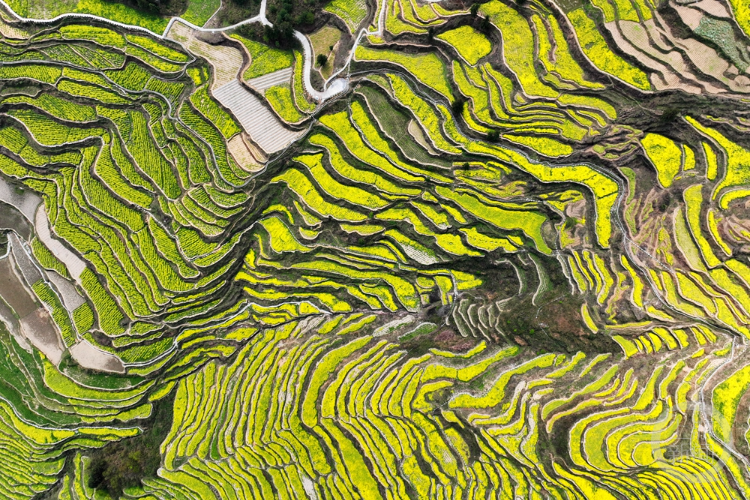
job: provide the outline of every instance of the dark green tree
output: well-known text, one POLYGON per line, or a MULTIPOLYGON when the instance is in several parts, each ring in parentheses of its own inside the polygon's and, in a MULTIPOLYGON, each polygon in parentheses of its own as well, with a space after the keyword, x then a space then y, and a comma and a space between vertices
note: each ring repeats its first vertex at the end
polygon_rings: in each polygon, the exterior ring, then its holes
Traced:
POLYGON ((459 97, 452 103, 451 107, 454 115, 460 115, 463 111, 465 104, 465 99, 461 97, 459 97))

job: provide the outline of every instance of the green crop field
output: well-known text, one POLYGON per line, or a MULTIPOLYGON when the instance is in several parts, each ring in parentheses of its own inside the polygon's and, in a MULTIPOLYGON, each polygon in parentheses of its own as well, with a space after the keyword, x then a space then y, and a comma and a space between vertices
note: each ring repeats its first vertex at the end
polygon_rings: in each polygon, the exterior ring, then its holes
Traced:
POLYGON ((16 0, 0 5, 0 498, 33 500, 406 499, 737 499, 750 497, 750 267, 749 10, 738 2, 651 3, 640 0, 456 1, 391 0, 311 2, 268 0, 267 13, 223 28, 225 20, 260 9, 261 2, 16 0))

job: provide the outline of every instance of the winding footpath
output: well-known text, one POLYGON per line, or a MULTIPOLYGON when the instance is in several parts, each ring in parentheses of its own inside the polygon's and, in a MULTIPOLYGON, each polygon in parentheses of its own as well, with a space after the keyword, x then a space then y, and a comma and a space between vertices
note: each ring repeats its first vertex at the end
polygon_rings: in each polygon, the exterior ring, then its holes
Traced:
MULTIPOLYGON (((244 25, 259 23, 265 26, 274 26, 266 17, 267 0, 262 0, 259 13, 257 15, 230 26, 219 28, 205 28, 197 26, 180 17, 172 17, 168 23, 163 33, 156 33, 146 28, 119 22, 100 16, 82 13, 70 13, 62 14, 50 19, 44 19, 28 18, 18 15, 5 0, 0 0, 0 4, 9 12, 13 14, 19 21, 40 24, 53 24, 64 19, 91 19, 126 29, 140 31, 162 39, 166 38, 174 23, 178 22, 198 31, 206 33, 216 33, 228 31, 244 25)), ((312 61, 312 47, 306 36, 295 30, 293 35, 302 44, 304 57, 303 80, 305 89, 317 102, 322 102, 349 89, 349 79, 339 78, 332 82, 326 82, 326 89, 322 92, 315 89, 311 84, 312 61)), ((352 56, 359 41, 359 37, 352 50, 352 56)), ((348 67, 351 56, 345 67, 348 67)))

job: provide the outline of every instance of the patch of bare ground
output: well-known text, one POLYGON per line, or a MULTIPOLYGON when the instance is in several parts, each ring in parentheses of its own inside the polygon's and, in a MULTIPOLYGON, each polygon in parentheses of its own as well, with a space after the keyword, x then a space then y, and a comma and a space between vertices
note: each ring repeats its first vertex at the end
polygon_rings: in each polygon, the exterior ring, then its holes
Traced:
POLYGON ((329 78, 333 72, 339 44, 342 37, 342 32, 334 26, 327 25, 308 36, 313 49, 313 55, 315 63, 314 66, 318 71, 323 79, 329 78))
POLYGON ((59 364, 62 358, 64 348, 61 343, 60 337, 48 312, 44 309, 40 307, 27 316, 20 320, 20 327, 25 337, 55 365, 59 364))
POLYGON ((28 254, 26 253, 20 240, 15 234, 11 233, 9 236, 9 241, 13 260, 20 271, 23 278, 28 285, 31 285, 43 279, 42 273, 28 254))
POLYGON ((13 206, 0 201, 0 231, 5 229, 14 231, 20 235, 24 240, 29 240, 33 234, 30 222, 13 206))
POLYGON ((437 156, 438 154, 427 140, 423 131, 419 125, 415 120, 410 120, 407 131, 414 139, 418 143, 426 150, 430 153, 437 156))
POLYGON ((266 159, 266 155, 251 143, 245 139, 244 134, 237 134, 232 139, 227 142, 227 148, 229 152, 241 168, 250 172, 255 172, 261 169, 266 159))
POLYGON ((80 306, 86 302, 77 291, 75 287, 71 282, 64 278, 54 271, 46 271, 47 276, 61 296, 62 302, 66 309, 71 312, 78 308, 80 306))
MULTIPOLYGON (((243 56, 241 50, 228 45, 217 45, 208 43, 198 37, 199 32, 179 22, 175 22, 165 37, 181 43, 190 51, 206 59, 213 69, 212 91, 235 80, 243 66, 243 56)), ((219 36, 223 40, 223 35, 219 36)))
MULTIPOLYGON (((3 21, 15 19, 15 16, 7 16, 3 15, 3 20, 0 24, 0 33, 4 38, 17 39, 26 39, 29 37, 30 33, 27 31, 12 25, 3 21)), ((4 15, 4 9, 0 9, 0 13, 1 11, 4 15)))
POLYGON ((5 303, 0 296, 0 323, 5 326, 14 338, 25 351, 30 351, 31 347, 21 332, 18 320, 15 316, 13 310, 5 303))
POLYGON ((732 15, 726 5, 716 0, 702 0, 692 5, 700 9, 709 14, 715 17, 731 19, 732 15))
POLYGON ((33 345, 38 349, 54 364, 58 364, 62 358, 64 350, 59 334, 47 310, 39 305, 20 276, 20 272, 14 258, 10 255, 0 260, 0 297, 13 311, 18 319, 18 328, 21 334, 33 345))
MULTIPOLYGON (((695 94, 700 93, 702 87, 686 83, 682 77, 694 81, 698 79, 691 71, 680 52, 676 51, 673 46, 668 49, 653 47, 648 34, 642 24, 628 21, 621 21, 617 23, 612 22, 605 25, 608 29, 617 47, 625 53, 635 59, 644 67, 657 73, 650 78, 657 90, 662 90, 670 88, 677 88, 695 94)), ((720 91, 719 88, 714 87, 712 91, 720 91)))
POLYGON ((15 267, 10 257, 6 257, 0 260, 0 296, 13 310, 20 319, 27 316, 37 309, 37 304, 17 274, 14 268, 15 267))
MULTIPOLYGON (((703 42, 691 37, 685 37, 671 40, 690 60, 690 62, 697 70, 715 79, 726 87, 729 91, 746 94, 750 91, 750 82, 745 76, 741 75, 730 78, 726 77, 728 69, 732 66, 717 50, 703 42)), ((672 10, 666 12, 677 19, 666 19, 656 12, 658 22, 663 23, 679 21, 687 25, 694 31, 700 27, 706 16, 699 10, 683 6, 669 4, 672 10)))
POLYGON ((0 201, 12 206, 22 213, 30 222, 34 221, 37 207, 41 204, 42 200, 38 195, 28 190, 23 190, 18 186, 10 183, 4 177, 0 176, 0 201))
POLYGON ((447 328, 438 331, 431 339, 432 347, 457 353, 468 351, 479 343, 480 339, 469 337, 464 337, 458 334, 454 330, 447 328))
POLYGON ((84 339, 79 342, 70 348, 70 353, 73 359, 82 367, 88 369, 105 372, 116 373, 125 373, 125 368, 121 360, 112 354, 98 349, 87 340, 84 339))

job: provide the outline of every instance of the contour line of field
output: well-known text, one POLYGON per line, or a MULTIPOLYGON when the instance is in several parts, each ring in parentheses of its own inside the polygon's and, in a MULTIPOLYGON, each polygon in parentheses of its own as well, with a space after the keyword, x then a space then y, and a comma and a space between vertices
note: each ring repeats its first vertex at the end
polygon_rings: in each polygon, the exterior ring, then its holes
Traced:
MULTIPOLYGON (((247 24, 260 23, 267 26, 274 26, 265 16, 267 0, 262 0, 259 14, 255 16, 230 26, 221 28, 207 28, 199 27, 177 16, 171 18, 163 33, 159 34, 143 27, 127 24, 90 14, 80 13, 65 13, 48 20, 42 19, 26 18, 17 14, 4 0, 0 0, 1 4, 20 21, 42 24, 51 24, 66 18, 74 18, 93 19, 108 24, 124 28, 148 33, 163 40, 175 22, 180 22, 198 31, 211 33, 227 31, 247 24)), ((384 30, 384 17, 387 11, 381 7, 378 17, 378 30, 371 32, 362 28, 352 48, 345 65, 325 82, 326 91, 320 92, 312 88, 310 77, 312 69, 312 48, 308 39, 295 29, 294 36, 302 43, 305 60, 303 71, 305 88, 317 100, 322 101, 334 96, 348 89, 348 79, 333 80, 349 67, 357 47, 364 35, 381 35, 384 30), (329 87, 330 82, 334 83, 329 87)), ((618 208, 620 204, 623 192, 621 188, 610 213, 615 213, 615 223, 619 226, 624 239, 648 254, 643 248, 627 236, 619 216, 618 208)), ((622 181, 616 176, 606 176, 614 179, 617 184, 622 188, 622 181)), ((654 285, 647 276, 646 280, 653 290, 654 285)), ((626 245, 626 254, 631 254, 630 248, 626 245)), ((649 254, 651 258, 663 265, 660 261, 649 254)), ((429 3, 436 3, 441 0, 433 0, 429 3)), ((664 302, 657 292, 656 297, 664 302)), ((637 261, 633 263, 638 267, 637 261)))
MULTIPOLYGON (((39 19, 23 17, 16 13, 5 0, 0 0, 2 6, 20 21, 41 24, 52 24, 62 19, 71 18, 92 19, 123 28, 147 33, 164 40, 175 21, 184 24, 197 31, 208 33, 214 33, 228 31, 247 24, 260 23, 265 26, 274 26, 266 17, 266 8, 267 0, 262 0, 260 10, 257 15, 229 26, 220 28, 205 28, 197 26, 178 16, 172 17, 169 21, 163 33, 156 33, 147 28, 123 23, 92 14, 80 13, 67 13, 61 14, 51 19, 39 19)), ((349 86, 347 79, 337 79, 330 87, 326 81, 326 90, 321 92, 313 88, 311 81, 312 63, 312 48, 308 39, 301 33, 295 30, 294 37, 302 43, 304 56, 303 81, 306 90, 316 101, 324 101, 347 90, 349 86)))

